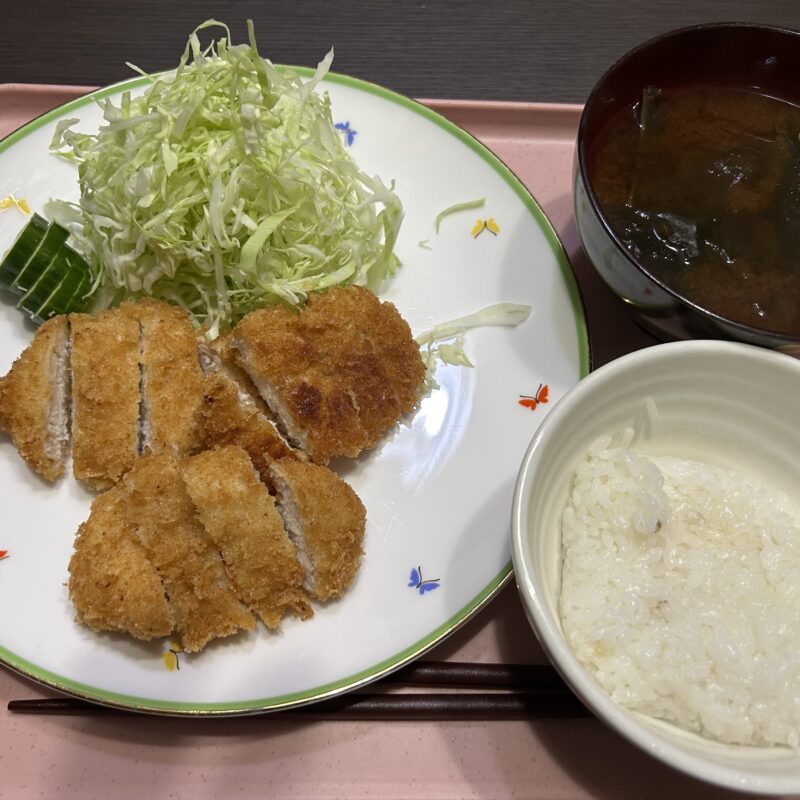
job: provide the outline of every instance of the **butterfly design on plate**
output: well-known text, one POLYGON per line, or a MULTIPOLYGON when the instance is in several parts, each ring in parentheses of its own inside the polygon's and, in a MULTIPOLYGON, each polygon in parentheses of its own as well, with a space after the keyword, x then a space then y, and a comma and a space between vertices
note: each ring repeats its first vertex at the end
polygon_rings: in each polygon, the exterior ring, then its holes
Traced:
POLYGON ((486 230, 488 230, 493 236, 497 236, 500 231, 500 227, 493 217, 486 220, 482 219, 478 219, 472 229, 471 234, 473 238, 476 238, 486 230))
POLYGON ((182 648, 178 643, 173 642, 170 647, 161 657, 168 671, 180 670, 179 654, 182 652, 182 648))
POLYGON ((4 550, 0 550, 0 560, 4 560, 4 559, 8 558, 8 551, 4 550))
POLYGON ((534 396, 520 395, 518 402, 521 406, 528 408, 533 411, 541 404, 546 404, 549 400, 549 386, 545 384, 540 383, 536 393, 534 396))
POLYGON ((351 128, 349 120, 344 122, 335 123, 335 128, 344 134, 344 138, 345 142, 348 147, 352 146, 356 135, 358 132, 351 128))
POLYGON ((408 586, 417 589, 420 595, 423 595, 440 587, 440 578, 430 579, 424 579, 422 573, 422 567, 412 567, 409 578, 408 586))

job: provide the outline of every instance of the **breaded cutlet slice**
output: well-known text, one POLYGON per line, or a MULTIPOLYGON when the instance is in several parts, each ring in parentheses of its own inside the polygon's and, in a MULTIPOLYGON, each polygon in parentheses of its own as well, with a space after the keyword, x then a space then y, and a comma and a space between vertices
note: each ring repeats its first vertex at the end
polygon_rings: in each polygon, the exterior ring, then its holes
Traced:
POLYGON ((179 307, 150 298, 122 304, 119 310, 136 321, 140 327, 141 369, 141 450, 156 452, 169 447, 182 454, 191 452, 199 447, 198 411, 202 403, 203 374, 199 361, 196 332, 187 313, 179 307))
POLYGON ((271 421, 252 404, 243 400, 234 383, 222 373, 215 372, 206 376, 200 418, 201 441, 204 449, 229 445, 237 445, 246 451, 263 481, 269 483, 269 464, 279 458, 298 458, 297 454, 286 442, 271 421))
POLYGON ((391 383, 399 403, 400 414, 410 413, 418 401, 424 384, 426 369, 418 345, 414 339, 410 327, 394 305, 387 301, 380 301, 373 292, 362 286, 336 287, 324 293, 310 295, 306 313, 326 317, 342 326, 348 320, 368 337, 391 383))
POLYGON ((360 421, 357 406, 348 383, 339 379, 333 366, 304 336, 301 321, 296 313, 279 306, 255 311, 240 321, 234 330, 233 344, 237 362, 250 377, 291 442, 305 451, 313 461, 324 464, 337 455, 356 456, 370 440, 360 421))
POLYGON ((97 631, 110 631, 126 633, 138 639, 149 640, 171 635, 175 622, 159 573, 135 535, 134 527, 129 521, 125 512, 125 487, 119 485, 95 498, 88 520, 80 526, 74 545, 74 552, 69 563, 69 594, 76 610, 76 620, 97 631))
POLYGON ((67 316, 56 316, 38 328, 30 346, 16 359, 7 375, 0 379, 0 429, 9 432, 19 453, 38 474, 52 482, 63 474, 69 440, 69 370, 69 334, 67 316))
POLYGON ((304 572, 266 486, 259 480, 249 456, 242 448, 233 445, 206 451, 184 460, 182 465, 185 484, 197 511, 198 518, 219 550, 237 594, 261 619, 269 629, 277 629, 284 615, 290 613, 305 619, 313 615, 307 592, 303 588, 304 572))
POLYGON ((199 652, 211 640, 254 628, 255 620, 238 598, 230 582, 218 550, 196 517, 194 507, 181 477, 178 458, 170 451, 165 450, 158 454, 142 456, 124 478, 125 494, 125 512, 146 552, 160 573, 176 622, 176 630, 184 649, 189 652, 199 652))
POLYGON ((398 421, 401 415, 399 400, 382 358, 372 343, 368 330, 351 310, 352 303, 344 299, 357 297, 349 292, 330 292, 320 295, 312 295, 301 313, 304 336, 325 359, 329 363, 335 365, 337 379, 347 386, 355 399, 360 421, 367 435, 365 448, 374 447, 387 430, 398 421))
POLYGON ((118 310, 109 310, 96 315, 71 314, 69 318, 71 329, 73 472, 76 479, 86 482, 91 488, 99 490, 111 487, 131 468, 138 455, 140 390, 140 337, 138 321, 118 310))
POLYGON ((272 482, 277 492, 277 505, 287 531, 297 550, 298 556, 305 569, 306 577, 305 588, 319 601, 328 601, 342 595, 353 582, 363 555, 362 546, 366 521, 366 512, 362 503, 352 488, 335 473, 326 467, 299 461, 282 460, 270 465, 272 482))
POLYGON ((251 406, 269 418, 272 418, 271 412, 247 373, 237 364, 236 353, 233 343, 233 331, 229 330, 221 334, 209 345, 214 354, 217 371, 232 382, 236 388, 243 404, 251 406))

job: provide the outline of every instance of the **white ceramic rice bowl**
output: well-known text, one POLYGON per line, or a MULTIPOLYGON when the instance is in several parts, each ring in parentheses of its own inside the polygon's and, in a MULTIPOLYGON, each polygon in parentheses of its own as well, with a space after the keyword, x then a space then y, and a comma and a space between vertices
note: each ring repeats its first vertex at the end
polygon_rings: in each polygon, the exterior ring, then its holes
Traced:
POLYGON ((595 439, 633 426, 638 432, 633 447, 639 452, 695 459, 735 470, 744 464, 773 488, 800 497, 800 362, 785 355, 748 345, 717 341, 685 341, 654 346, 615 360, 586 377, 555 406, 539 428, 524 457, 516 485, 512 514, 512 555, 517 584, 528 618, 548 656, 574 691, 598 717, 653 756, 697 778, 738 790, 775 794, 800 793, 800 750, 746 747, 714 742, 666 723, 628 711, 612 700, 577 660, 564 638, 557 610, 560 567, 560 519, 575 466, 595 439), (656 402, 657 420, 648 411, 647 397, 656 402))

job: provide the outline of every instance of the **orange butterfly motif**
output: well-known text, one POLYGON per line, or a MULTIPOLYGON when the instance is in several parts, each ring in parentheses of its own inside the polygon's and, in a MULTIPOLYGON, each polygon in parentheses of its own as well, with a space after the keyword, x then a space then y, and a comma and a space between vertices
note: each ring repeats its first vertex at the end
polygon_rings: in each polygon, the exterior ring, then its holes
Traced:
POLYGON ((0 550, 0 560, 2 560, 8 557, 8 551, 4 550, 0 550))
POLYGON ((521 395, 518 403, 522 406, 534 411, 538 405, 546 403, 549 401, 549 385, 540 384, 535 395, 533 396, 521 395))

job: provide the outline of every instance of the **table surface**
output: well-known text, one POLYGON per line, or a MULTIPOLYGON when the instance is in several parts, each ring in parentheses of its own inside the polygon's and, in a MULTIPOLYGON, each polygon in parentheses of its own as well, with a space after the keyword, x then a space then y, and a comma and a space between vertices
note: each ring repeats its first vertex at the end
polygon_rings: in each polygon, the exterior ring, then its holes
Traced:
POLYGON ((239 0, 228 7, 218 0, 109 2, 97 0, 6 2, 0 34, 0 81, 99 85, 129 77, 128 60, 149 71, 172 67, 185 44, 188 31, 205 19, 215 17, 229 23, 235 41, 245 39, 245 19, 253 18, 261 51, 277 63, 314 65, 332 45, 336 49, 335 70, 380 83, 409 96, 531 101, 583 102, 596 78, 622 53, 645 39, 676 27, 719 21, 751 21, 800 28, 800 5, 794 0, 666 0, 576 0, 546 3, 539 0, 431 0, 422 3, 403 0, 239 0))
MULTIPOLYGON (((795 0, 761 2, 674 0, 661 4, 591 0, 547 4, 525 0, 498 3, 448 0, 421 2, 241 0, 225 11, 219 2, 176 3, 148 0, 127 4, 74 1, 67 5, 45 2, 6 5, 5 23, 0 28, 0 82, 99 85, 129 77, 126 59, 150 71, 173 66, 191 27, 214 15, 230 23, 235 41, 245 37, 244 19, 253 18, 262 52, 276 62, 314 65, 332 44, 337 49, 334 69, 382 84, 410 96, 545 102, 582 102, 596 78, 622 53, 642 40, 675 27, 715 21, 748 20, 800 28, 800 4, 795 0)), ((405 748, 390 763, 365 757, 353 762, 353 748, 368 753, 377 729, 354 723, 269 723, 257 719, 189 721, 164 719, 12 718, 2 707, 0 717, 0 797, 151 795, 177 797, 253 796, 253 775, 260 775, 261 795, 277 797, 494 797, 513 784, 521 797, 663 797, 706 798, 732 796, 678 775, 640 753, 595 720, 419 725, 418 735, 404 735, 405 748), (153 746, 154 728, 161 743, 168 734, 173 746, 153 746), (329 781, 309 781, 323 769, 329 770, 329 781), (294 750, 299 740, 307 750, 300 757, 294 750)), ((497 641, 486 651, 488 625, 510 661, 539 661, 544 657, 532 638, 520 639, 526 621, 511 586, 485 612, 436 650, 435 657, 483 660, 497 651, 497 641)), ((27 680, 0 671, 0 698, 23 697, 39 693, 27 680)))

